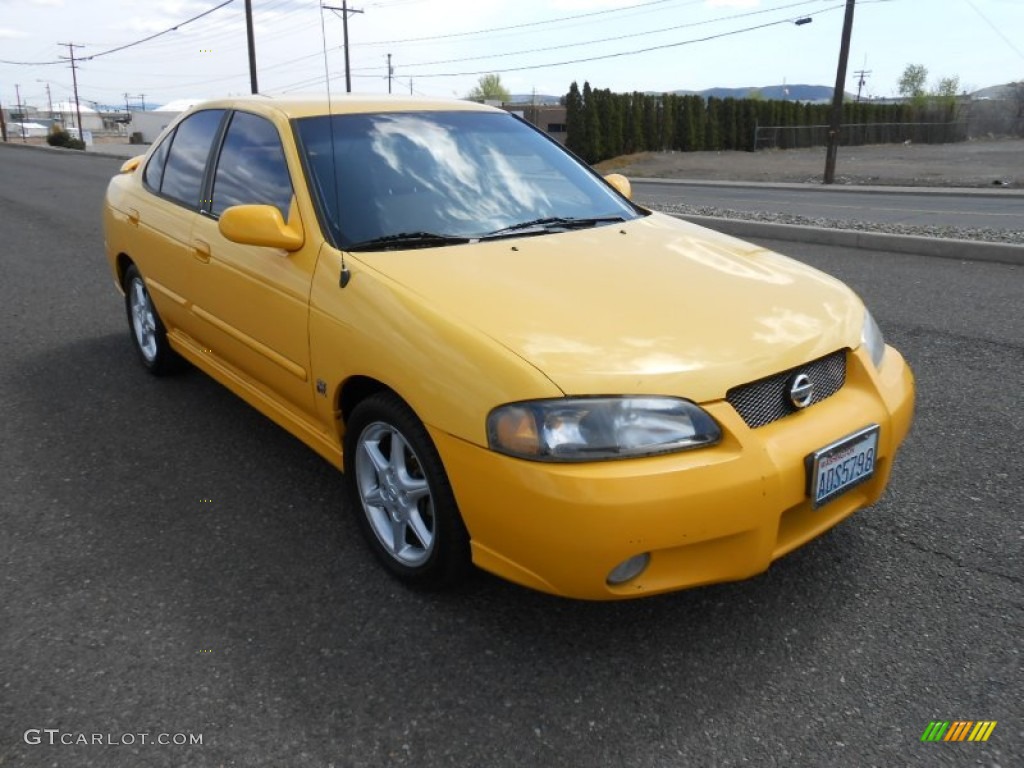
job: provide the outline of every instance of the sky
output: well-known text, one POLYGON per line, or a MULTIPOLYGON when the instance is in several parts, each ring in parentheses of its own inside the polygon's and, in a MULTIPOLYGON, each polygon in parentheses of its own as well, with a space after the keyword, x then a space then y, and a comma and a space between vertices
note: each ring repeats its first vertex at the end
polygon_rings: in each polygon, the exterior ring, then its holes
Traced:
MULTIPOLYGON (((387 55, 391 53, 393 92, 435 97, 464 97, 484 73, 496 73, 512 93, 564 94, 572 81, 621 92, 801 84, 834 86, 843 20, 845 0, 350 0, 349 30, 353 92, 388 93, 387 55)), ((68 42, 77 44, 79 95, 83 101, 109 105, 157 106, 176 99, 201 99, 250 93, 244 0, 233 0, 197 20, 189 21, 226 0, 0 0, 0 103, 13 106, 18 88, 22 102, 46 109, 48 84, 54 103, 72 97, 72 73, 66 61, 68 42), (110 51, 154 35, 158 36, 119 51, 110 51)), ((930 85, 945 77, 959 76, 962 91, 1024 79, 1024 0, 857 0, 846 90, 857 91, 856 70, 869 70, 863 92, 876 98, 896 95, 898 79, 908 63, 926 66, 930 85)), ((327 71, 334 94, 345 90, 342 16, 339 11, 321 11, 319 0, 252 0, 259 90, 269 95, 325 92, 327 71)), ((324 4, 340 7, 343 0, 323 0, 324 4)))

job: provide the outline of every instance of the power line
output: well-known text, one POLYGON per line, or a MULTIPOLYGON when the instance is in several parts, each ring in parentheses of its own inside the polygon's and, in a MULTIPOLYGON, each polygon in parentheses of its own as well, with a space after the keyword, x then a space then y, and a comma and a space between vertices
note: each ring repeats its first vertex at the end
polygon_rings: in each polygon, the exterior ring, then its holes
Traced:
POLYGON ((202 18, 234 2, 234 0, 226 0, 218 5, 170 28, 133 42, 113 48, 85 58, 85 60, 91 60, 136 46, 167 34, 202 18))
POLYGON ((818 3, 821 0, 801 0, 801 1, 782 6, 752 11, 700 21, 681 24, 658 29, 578 42, 524 50, 425 62, 414 62, 407 64, 405 68, 414 67, 420 67, 523 55, 584 46, 645 36, 695 27, 757 15, 785 10, 800 6, 818 3))
MULTIPOLYGON (((361 46, 388 45, 394 45, 403 43, 418 42, 469 36, 539 26, 563 21, 632 10, 648 6, 663 4, 674 0, 648 0, 648 2, 640 3, 622 8, 615 8, 572 15, 557 18, 500 27, 494 27, 487 29, 394 40, 363 42, 361 46)), ((695 0, 686 4, 689 5, 696 4, 704 0, 695 0)))
MULTIPOLYGON (((477 76, 485 74, 497 74, 547 68, 635 55, 653 51, 674 48, 713 40, 779 25, 792 23, 790 19, 783 19, 762 24, 710 35, 704 37, 632 50, 556 62, 499 69, 492 69, 468 72, 438 73, 409 73, 418 78, 455 77, 462 76, 477 76)), ((324 82, 325 77, 318 77, 284 86, 278 92, 289 92, 324 82)), ((836 5, 808 14, 817 15, 840 9, 843 5, 836 5)))
MULTIPOLYGON (((138 40, 122 45, 79 59, 79 61, 88 61, 140 45, 177 30, 202 18, 234 2, 234 0, 225 0, 224 2, 170 28, 138 40)), ((23 66, 41 66, 64 63, 61 58, 53 61, 31 62, 24 62, 0 60, 4 64, 23 66)), ((58 45, 67 45, 62 42, 58 45)))
MULTIPOLYGON (((467 72, 439 73, 416 73, 417 78, 434 77, 474 76, 486 74, 497 74, 547 68, 636 55, 653 51, 674 48, 713 40, 784 24, 790 24, 792 20, 784 19, 753 26, 688 40, 602 55, 541 64, 467 72)), ((834 6, 815 12, 809 15, 816 15, 837 9, 844 6, 834 6)))
POLYGON ((964 0, 996 33, 1017 55, 1024 59, 1024 55, 1008 37, 992 22, 985 15, 971 0, 964 0))

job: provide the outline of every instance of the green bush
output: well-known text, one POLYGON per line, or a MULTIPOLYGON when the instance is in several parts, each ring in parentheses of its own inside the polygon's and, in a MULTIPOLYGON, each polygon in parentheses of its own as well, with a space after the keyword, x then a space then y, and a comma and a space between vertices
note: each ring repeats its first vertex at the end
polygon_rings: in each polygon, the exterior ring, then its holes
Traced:
POLYGON ((47 143, 52 146, 80 150, 85 150, 85 144, 83 140, 72 137, 65 129, 58 127, 54 127, 47 137, 47 143))

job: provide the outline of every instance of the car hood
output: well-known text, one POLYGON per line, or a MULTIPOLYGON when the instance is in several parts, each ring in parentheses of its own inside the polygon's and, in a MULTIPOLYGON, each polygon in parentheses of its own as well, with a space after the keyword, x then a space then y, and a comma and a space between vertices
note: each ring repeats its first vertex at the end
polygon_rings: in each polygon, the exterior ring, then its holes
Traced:
POLYGON ((817 270, 759 247, 659 213, 629 222, 583 230, 440 248, 354 254, 360 261, 500 343, 540 370, 567 394, 675 394, 701 402, 722 398, 729 387, 770 375, 859 342, 863 316, 863 304, 845 285, 817 270))

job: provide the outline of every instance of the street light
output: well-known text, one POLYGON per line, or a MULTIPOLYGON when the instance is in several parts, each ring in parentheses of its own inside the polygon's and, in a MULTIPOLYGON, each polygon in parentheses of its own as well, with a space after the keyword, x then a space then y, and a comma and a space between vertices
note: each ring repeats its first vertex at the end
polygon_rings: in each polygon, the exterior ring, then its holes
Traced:
POLYGON ((814 19, 810 17, 803 17, 795 20, 794 23, 795 25, 799 26, 811 23, 814 19))

